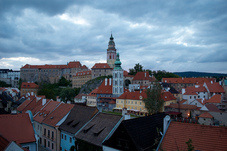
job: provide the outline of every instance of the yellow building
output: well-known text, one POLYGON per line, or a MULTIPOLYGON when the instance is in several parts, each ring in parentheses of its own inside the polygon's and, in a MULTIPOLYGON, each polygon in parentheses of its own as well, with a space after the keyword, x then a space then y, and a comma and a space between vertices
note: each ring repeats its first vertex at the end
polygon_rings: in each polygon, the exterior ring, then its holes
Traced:
POLYGON ((75 88, 79 88, 83 85, 88 81, 92 79, 91 72, 92 71, 82 71, 84 72, 79 72, 74 75, 72 81, 72 87, 75 88))
MULTIPOLYGON (((116 99, 116 108, 114 109, 121 110, 123 108, 127 108, 128 111, 132 113, 134 113, 140 115, 144 115, 148 114, 148 112, 146 108, 145 109, 145 104, 143 100, 143 99, 147 97, 146 92, 146 90, 142 91, 126 92, 125 93, 120 96, 120 97, 116 99)), ((176 103, 176 98, 169 92, 163 92, 162 94, 162 98, 164 102, 164 106, 168 106, 169 105, 172 103, 176 103)), ((163 111, 164 109, 164 107, 163 106, 163 111)))

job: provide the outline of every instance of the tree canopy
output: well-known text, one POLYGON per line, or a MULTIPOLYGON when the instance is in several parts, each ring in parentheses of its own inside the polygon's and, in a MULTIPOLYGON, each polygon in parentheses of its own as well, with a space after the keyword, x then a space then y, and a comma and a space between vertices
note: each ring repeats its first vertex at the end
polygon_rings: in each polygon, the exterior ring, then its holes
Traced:
POLYGON ((0 81, 0 87, 11 87, 11 84, 8 84, 4 81, 0 81))
POLYGON ((74 90, 71 88, 63 88, 65 89, 61 89, 63 90, 61 91, 59 96, 63 102, 70 101, 72 102, 74 99, 75 95, 76 95, 74 90))
POLYGON ((146 109, 147 109, 149 114, 154 114, 160 112, 163 108, 163 106, 164 102, 161 96, 162 94, 161 88, 160 84, 155 84, 151 89, 147 89, 146 93, 148 97, 143 100, 145 104, 146 109))
POLYGON ((129 70, 129 75, 136 75, 137 72, 141 72, 144 71, 143 68, 143 66, 138 63, 139 64, 135 64, 134 68, 130 69, 129 70))

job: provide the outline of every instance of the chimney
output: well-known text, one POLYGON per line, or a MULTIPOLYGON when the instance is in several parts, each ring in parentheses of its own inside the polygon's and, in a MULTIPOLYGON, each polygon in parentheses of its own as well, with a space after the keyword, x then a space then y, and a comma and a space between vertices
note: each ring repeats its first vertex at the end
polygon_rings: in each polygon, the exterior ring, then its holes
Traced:
POLYGON ((163 120, 163 133, 164 135, 167 129, 167 127, 170 121, 170 116, 168 115, 167 114, 163 120))
POLYGON ((219 81, 219 85, 222 85, 222 81, 219 81))
POLYGON ((34 96, 34 92, 31 92, 31 96, 34 96))
POLYGON ((186 93, 185 92, 185 88, 182 88, 182 94, 186 93))
POLYGON ((105 78, 105 87, 107 84, 107 80, 109 79, 105 78))
POLYGON ((204 98, 202 98, 201 102, 202 101, 203 104, 204 98))
POLYGON ((46 99, 42 99, 42 106, 46 104, 46 99))
POLYGON ((111 85, 111 81, 112 79, 110 77, 109 82, 110 87, 111 85))
POLYGON ((211 81, 211 84, 213 84, 213 81, 211 81))
POLYGON ((199 88, 199 85, 195 85, 195 88, 199 88))
POLYGON ((145 78, 146 76, 146 71, 145 73, 145 78))

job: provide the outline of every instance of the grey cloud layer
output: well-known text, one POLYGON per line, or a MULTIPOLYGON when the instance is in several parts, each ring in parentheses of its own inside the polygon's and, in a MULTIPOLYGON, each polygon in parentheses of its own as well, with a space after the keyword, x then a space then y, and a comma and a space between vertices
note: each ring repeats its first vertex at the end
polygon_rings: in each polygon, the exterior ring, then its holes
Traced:
MULTIPOLYGON (((106 52, 110 31, 113 31, 117 48, 121 54, 121 58, 125 69, 133 67, 135 63, 139 62, 145 66, 145 68, 166 70, 169 71, 186 71, 190 70, 201 71, 226 72, 227 56, 226 50, 227 40, 227 5, 227 1, 214 1, 210 0, 202 1, 125 1, 79 1, 69 0, 65 1, 57 0, 39 0, 35 1, 25 0, 18 1, 12 0, 2 0, 0 4, 0 59, 14 57, 30 57, 37 58, 54 63, 65 63, 71 60, 78 60, 86 64, 91 67, 95 61, 105 61, 106 57, 106 52), (216 68, 210 68, 215 66, 216 62, 216 68)), ((9 63, 14 66, 13 62, 9 63)))

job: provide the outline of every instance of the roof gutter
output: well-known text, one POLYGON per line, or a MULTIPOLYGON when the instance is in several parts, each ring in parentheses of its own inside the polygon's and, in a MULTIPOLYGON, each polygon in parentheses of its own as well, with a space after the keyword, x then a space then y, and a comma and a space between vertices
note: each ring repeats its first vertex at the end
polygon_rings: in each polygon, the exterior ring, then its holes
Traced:
POLYGON ((156 150, 157 151, 158 151, 160 147, 166 133, 171 122, 171 119, 170 122, 169 122, 165 131, 165 132, 162 137, 156 150))

